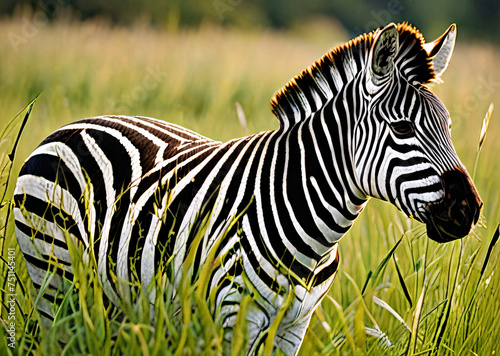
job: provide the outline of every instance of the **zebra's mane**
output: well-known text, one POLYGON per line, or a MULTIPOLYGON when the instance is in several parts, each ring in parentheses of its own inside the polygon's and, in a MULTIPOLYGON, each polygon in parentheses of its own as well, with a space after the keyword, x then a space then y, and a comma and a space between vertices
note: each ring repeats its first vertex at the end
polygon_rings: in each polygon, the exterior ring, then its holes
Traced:
MULTIPOLYGON (((282 89, 277 92, 271 100, 272 111, 279 121, 281 126, 288 126, 309 116, 320 109, 331 99, 367 65, 367 59, 375 37, 382 27, 369 33, 361 35, 344 44, 335 47, 318 60, 288 82, 282 89)), ((424 48, 425 40, 419 30, 406 22, 397 25, 399 33, 399 50, 394 61, 396 68, 409 83, 416 85, 424 85, 437 80, 429 55, 424 48)))

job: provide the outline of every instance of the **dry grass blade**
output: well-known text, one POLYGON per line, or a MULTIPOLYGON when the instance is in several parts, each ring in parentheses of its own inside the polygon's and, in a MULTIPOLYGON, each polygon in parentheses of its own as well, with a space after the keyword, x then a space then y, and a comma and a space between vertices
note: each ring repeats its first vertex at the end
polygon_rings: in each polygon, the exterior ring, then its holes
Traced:
POLYGON ((337 316, 340 320, 340 324, 342 328, 344 340, 339 341, 339 346, 346 344, 353 352, 357 349, 356 348, 353 336, 350 329, 350 324, 346 317, 342 305, 329 295, 325 297, 332 303, 334 307, 337 312, 337 316))
POLYGON ((376 328, 373 328, 365 327, 365 331, 366 335, 376 338, 381 346, 386 349, 392 347, 393 345, 387 335, 380 330, 376 328))
POLYGON ((422 290, 415 309, 412 326, 410 344, 408 352, 408 355, 414 355, 416 351, 418 331, 419 324, 425 297, 426 290, 426 286, 424 282, 422 290))
POLYGON ((373 302, 386 310, 390 313, 407 329, 411 332, 411 330, 404 320, 401 315, 394 310, 388 303, 379 298, 374 295, 372 298, 373 302))
POLYGON ((473 180, 475 177, 475 175, 477 167, 479 157, 481 150, 486 138, 488 130, 491 117, 494 107, 493 103, 490 103, 488 110, 483 120, 480 136, 478 144, 476 157, 473 175, 473 180))
POLYGON ((478 146, 478 151, 481 149, 486 137, 489 126, 490 120, 494 107, 493 103, 490 103, 489 107, 484 119, 483 120, 479 143, 478 146))
POLYGON ((246 134, 250 133, 249 132, 249 129, 247 123, 246 116, 242 107, 240 103, 238 102, 235 103, 235 104, 237 116, 240 124, 246 134))

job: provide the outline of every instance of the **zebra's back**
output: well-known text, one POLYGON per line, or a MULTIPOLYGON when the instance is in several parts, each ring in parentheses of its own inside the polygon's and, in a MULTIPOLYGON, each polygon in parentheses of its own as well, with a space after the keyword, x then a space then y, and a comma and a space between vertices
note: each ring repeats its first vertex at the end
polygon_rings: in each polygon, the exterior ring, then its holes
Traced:
MULTIPOLYGON (((26 161, 20 173, 14 196, 17 236, 35 286, 39 288, 42 284, 49 266, 57 261, 55 271, 57 275, 52 284, 56 290, 60 284, 57 277, 64 277, 71 281, 73 273, 65 234, 69 234, 75 244, 81 244, 86 252, 93 251, 93 257, 97 261, 106 294, 116 303, 120 295, 111 274, 128 278, 132 260, 145 261, 134 266, 141 277, 141 268, 156 269, 159 263, 158 247, 150 251, 160 233, 159 228, 168 226, 180 221, 187 207, 172 204, 167 212, 166 206, 170 205, 174 186, 213 152, 221 149, 222 144, 175 125, 148 118, 107 116, 81 120, 61 128, 45 139, 26 161)), ((192 179, 190 190, 183 190, 184 201, 192 199, 201 185, 201 179, 192 179)), ((162 249, 173 250, 166 240, 162 249)), ((163 258, 169 258, 168 253, 162 252, 163 258)))

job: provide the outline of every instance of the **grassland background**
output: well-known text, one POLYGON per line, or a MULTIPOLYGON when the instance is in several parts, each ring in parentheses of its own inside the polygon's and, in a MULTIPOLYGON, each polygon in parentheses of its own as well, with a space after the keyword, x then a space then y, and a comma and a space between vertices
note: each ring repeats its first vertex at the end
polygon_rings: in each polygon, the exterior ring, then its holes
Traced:
MULTIPOLYGON (((340 27, 327 23, 305 26, 290 32, 236 30, 207 26, 189 30, 162 31, 135 24, 132 28, 112 27, 104 22, 82 22, 62 21, 36 26, 28 33, 22 18, 0 21, 0 126, 4 127, 11 118, 37 94, 41 94, 21 140, 14 168, 16 175, 22 162, 44 137, 62 125, 81 118, 105 114, 120 114, 149 116, 180 124, 215 139, 226 140, 247 134, 237 120, 235 103, 239 102, 244 110, 251 133, 277 128, 277 122, 269 111, 269 100, 275 91, 333 46, 349 39, 340 27)), ((485 203, 483 225, 462 241, 439 245, 422 236, 424 228, 405 217, 387 204, 372 200, 354 227, 340 244, 341 267, 335 284, 314 318, 300 354, 372 354, 429 353, 434 343, 433 336, 439 328, 441 315, 450 309, 438 354, 489 355, 496 352, 500 338, 500 278, 497 270, 498 248, 494 248, 485 273, 480 273, 495 229, 500 220, 500 193, 497 185, 500 174, 500 99, 500 50, 485 44, 461 42, 459 33, 455 53, 442 84, 433 89, 449 109, 453 120, 452 138, 459 155, 472 174, 482 120, 491 101, 496 105, 477 168, 475 183, 485 203), (405 232, 407 232, 387 266, 375 278, 367 279, 405 232), (408 328, 384 307, 374 302, 374 296, 384 301, 401 316, 408 328), (364 328, 376 326, 385 336, 367 336, 364 328), (418 338, 412 341, 410 333, 418 315, 418 338), (407 288, 411 304, 403 291, 403 285, 407 288), (387 342, 395 346, 387 350, 383 345, 387 342), (416 307, 422 298, 422 309, 416 307), (403 279, 398 278, 397 266, 403 279)), ((17 252, 18 274, 28 284, 21 254, 17 252)), ((17 245, 10 229, 4 240, 5 247, 17 245)), ((5 347, 3 329, 0 333, 0 348, 5 347)))

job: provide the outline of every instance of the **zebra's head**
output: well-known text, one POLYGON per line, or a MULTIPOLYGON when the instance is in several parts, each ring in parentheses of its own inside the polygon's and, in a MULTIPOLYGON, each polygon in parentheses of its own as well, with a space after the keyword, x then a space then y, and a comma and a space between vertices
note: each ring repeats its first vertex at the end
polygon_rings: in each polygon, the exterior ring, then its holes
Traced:
POLYGON ((357 120, 354 132, 354 159, 360 187, 365 194, 391 202, 406 214, 427 225, 428 237, 439 242, 446 242, 466 236, 478 219, 482 203, 471 179, 453 147, 450 134, 451 119, 448 112, 440 99, 428 89, 427 84, 440 81, 440 77, 445 70, 452 54, 456 33, 456 26, 452 25, 439 39, 426 44, 423 36, 414 28, 406 24, 391 24, 374 32, 365 69, 362 74, 366 90, 363 101, 366 105, 357 120))

